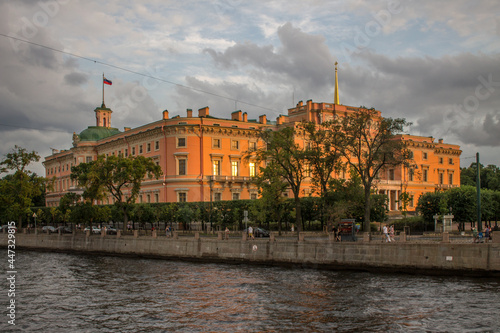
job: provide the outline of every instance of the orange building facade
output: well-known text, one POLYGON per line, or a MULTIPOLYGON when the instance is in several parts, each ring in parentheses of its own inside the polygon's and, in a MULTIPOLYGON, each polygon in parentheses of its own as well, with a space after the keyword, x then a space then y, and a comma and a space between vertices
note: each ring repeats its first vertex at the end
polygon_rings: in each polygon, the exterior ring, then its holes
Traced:
MULTIPOLYGON (((289 109, 287 117, 282 115, 272 122, 268 122, 264 114, 257 120, 248 118, 248 114, 241 111, 232 112, 229 120, 210 116, 208 107, 200 108, 195 115, 189 108, 184 117, 178 116, 169 119, 169 111, 164 111, 160 120, 133 129, 125 128, 123 132, 111 127, 111 110, 104 105, 94 110, 96 117, 96 126, 90 126, 79 134, 73 134, 73 148, 54 152, 45 158, 46 177, 55 180, 54 189, 46 193, 46 206, 58 206, 63 195, 70 192, 83 193, 70 178, 71 167, 81 163, 96 160, 98 155, 144 156, 152 158, 162 169, 164 176, 160 179, 144 179, 138 201, 144 203, 167 202, 203 202, 225 200, 258 199, 258 188, 250 181, 259 169, 255 162, 244 158, 245 152, 259 147, 263 143, 258 140, 259 131, 276 130, 284 126, 291 126, 303 121, 319 123, 329 120, 337 115, 348 116, 359 108, 332 103, 315 103, 310 100, 305 103, 299 102, 296 107, 289 109)), ((413 151, 413 161, 410 166, 384 170, 375 184, 375 192, 388 195, 390 211, 402 210, 399 198, 404 191, 410 196, 406 210, 411 211, 415 209, 418 198, 423 193, 460 186, 460 147, 429 137, 406 135, 397 136, 413 151)), ((303 196, 312 195, 311 182, 306 179, 303 185, 303 196)), ((114 199, 110 196, 101 203, 112 204, 114 199)), ((292 196, 290 191, 284 196, 292 196)))

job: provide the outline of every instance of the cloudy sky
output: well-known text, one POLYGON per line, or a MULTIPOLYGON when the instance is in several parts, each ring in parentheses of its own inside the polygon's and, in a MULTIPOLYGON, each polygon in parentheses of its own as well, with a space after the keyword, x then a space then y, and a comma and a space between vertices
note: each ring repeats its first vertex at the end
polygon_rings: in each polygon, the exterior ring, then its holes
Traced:
MULTIPOLYGON (((155 0, 145 1, 41 0, 0 0, 0 153, 2 157, 16 145, 38 152, 43 157, 50 155, 51 149, 71 148, 72 134, 95 124, 94 109, 102 103, 102 74, 114 84, 105 88, 105 104, 113 110, 112 126, 123 130, 124 126, 135 127, 161 119, 161 111, 168 109, 171 116, 185 116, 187 107, 195 110, 209 105, 211 115, 228 118, 233 110, 247 111, 251 120, 263 114, 274 120, 280 114, 284 114, 299 101, 333 102, 334 62, 339 62, 340 102, 345 105, 375 107, 386 117, 402 117, 412 122, 409 133, 443 139, 462 147, 462 166, 469 166, 477 152, 481 153, 481 163, 500 165, 500 3, 496 0, 413 1, 409 0, 371 1, 354 0, 270 1, 219 0, 209 1, 177 1, 155 0)), ((39 162, 31 169, 43 175, 43 166, 39 162)))

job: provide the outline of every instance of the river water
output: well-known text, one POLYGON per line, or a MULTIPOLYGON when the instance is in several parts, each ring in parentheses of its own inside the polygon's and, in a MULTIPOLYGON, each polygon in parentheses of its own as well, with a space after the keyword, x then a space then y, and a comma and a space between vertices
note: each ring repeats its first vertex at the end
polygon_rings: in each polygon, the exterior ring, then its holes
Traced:
MULTIPOLYGON (((252 332, 500 332, 500 281, 496 279, 418 276, 344 271, 326 271, 309 269, 199 263, 163 260, 24 251, 16 253, 16 327, 9 325, 6 311, 8 283, 3 279, 0 298, 3 316, 0 325, 0 332, 16 331, 23 332, 252 332)), ((8 271, 5 259, 3 273, 8 271)))

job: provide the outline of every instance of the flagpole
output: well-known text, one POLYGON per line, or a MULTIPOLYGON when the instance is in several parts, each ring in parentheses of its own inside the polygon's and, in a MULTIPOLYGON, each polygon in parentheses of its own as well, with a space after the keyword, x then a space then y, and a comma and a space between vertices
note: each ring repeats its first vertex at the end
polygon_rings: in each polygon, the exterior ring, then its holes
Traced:
POLYGON ((104 74, 103 72, 102 85, 102 106, 103 108, 105 104, 104 103, 104 74))

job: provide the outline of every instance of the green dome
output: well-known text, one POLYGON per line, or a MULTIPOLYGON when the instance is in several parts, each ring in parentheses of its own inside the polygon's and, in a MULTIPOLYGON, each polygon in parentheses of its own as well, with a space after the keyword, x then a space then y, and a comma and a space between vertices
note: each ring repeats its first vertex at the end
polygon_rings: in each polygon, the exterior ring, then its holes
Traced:
POLYGON ((121 133, 117 128, 104 127, 94 126, 89 126, 89 127, 81 132, 79 136, 80 141, 96 141, 121 133))

